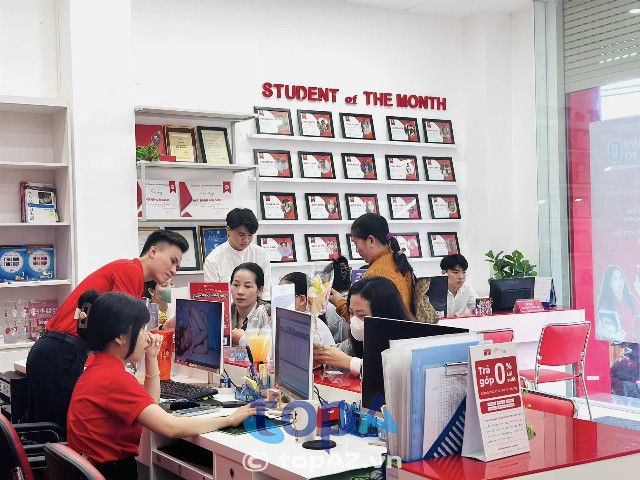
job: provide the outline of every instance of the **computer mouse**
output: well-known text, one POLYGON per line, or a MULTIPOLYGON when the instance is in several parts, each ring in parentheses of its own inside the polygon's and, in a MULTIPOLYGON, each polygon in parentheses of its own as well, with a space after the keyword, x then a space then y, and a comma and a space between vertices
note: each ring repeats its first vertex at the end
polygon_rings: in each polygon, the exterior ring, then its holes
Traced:
POLYGON ((199 407, 201 403, 197 402, 188 400, 180 400, 170 403, 169 409, 172 411, 185 409, 190 408, 199 407))

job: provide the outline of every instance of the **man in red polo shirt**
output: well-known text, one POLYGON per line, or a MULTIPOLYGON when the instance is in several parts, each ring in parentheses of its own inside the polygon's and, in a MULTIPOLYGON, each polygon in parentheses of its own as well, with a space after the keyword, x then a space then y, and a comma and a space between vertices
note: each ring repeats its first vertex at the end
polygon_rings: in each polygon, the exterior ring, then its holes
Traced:
POLYGON ((125 259, 113 261, 90 274, 76 287, 46 326, 47 331, 31 348, 27 361, 27 371, 30 387, 30 411, 32 421, 51 421, 66 429, 66 416, 73 389, 83 369, 89 353, 84 342, 77 336, 77 318, 75 314, 80 296, 85 292, 92 289, 100 293, 116 291, 126 293, 136 298, 142 298, 145 281, 153 280, 159 284, 164 285, 170 282, 181 262, 183 253, 189 249, 187 241, 176 232, 165 230, 157 230, 150 235, 145 244, 139 258, 131 260, 125 259))

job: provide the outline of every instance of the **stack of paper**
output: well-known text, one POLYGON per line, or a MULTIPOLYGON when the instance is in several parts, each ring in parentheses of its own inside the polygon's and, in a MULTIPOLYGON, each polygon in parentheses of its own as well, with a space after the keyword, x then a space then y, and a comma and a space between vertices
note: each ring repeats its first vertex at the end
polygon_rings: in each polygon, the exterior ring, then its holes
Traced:
POLYGON ((461 451, 464 428, 465 398, 467 387, 466 372, 469 346, 477 345, 483 342, 482 336, 474 333, 465 333, 404 340, 390 340, 390 348, 382 353, 387 415, 392 417, 397 427, 396 433, 389 433, 389 454, 400 456, 405 462, 454 454, 461 451))
POLYGON ((55 186, 48 184, 33 183, 22 181, 19 186, 20 190, 21 221, 25 223, 55 223, 59 221, 57 206, 56 190, 55 186))

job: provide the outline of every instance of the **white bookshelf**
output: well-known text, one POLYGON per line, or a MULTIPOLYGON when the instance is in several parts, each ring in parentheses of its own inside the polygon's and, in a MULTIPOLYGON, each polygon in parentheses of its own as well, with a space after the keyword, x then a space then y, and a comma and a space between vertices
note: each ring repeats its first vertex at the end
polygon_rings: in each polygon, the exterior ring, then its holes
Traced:
POLYGON ((405 150, 410 149, 417 149, 422 151, 431 149, 438 150, 447 150, 451 151, 457 148, 457 144, 441 144, 417 142, 404 142, 376 140, 352 139, 338 138, 312 137, 277 135, 250 133, 247 138, 251 141, 262 141, 266 143, 281 142, 294 144, 301 143, 331 145, 369 145, 375 147, 393 147, 393 149, 401 149, 405 150))
MULTIPOLYGON (((75 283, 76 272, 75 257, 74 202, 73 195, 69 108, 65 101, 58 99, 27 97, 0 96, 0 245, 53 245, 55 250, 55 279, 47 280, 0 283, 0 308, 5 308, 13 302, 26 302, 34 300, 57 300, 60 305, 67 297, 75 283), (53 184, 56 188, 58 211, 60 222, 49 224, 22 223, 20 217, 19 181, 53 184)), ((32 342, 10 343, 10 339, 4 338, 4 327, 0 331, 5 341, 4 349, 29 348, 32 342)))

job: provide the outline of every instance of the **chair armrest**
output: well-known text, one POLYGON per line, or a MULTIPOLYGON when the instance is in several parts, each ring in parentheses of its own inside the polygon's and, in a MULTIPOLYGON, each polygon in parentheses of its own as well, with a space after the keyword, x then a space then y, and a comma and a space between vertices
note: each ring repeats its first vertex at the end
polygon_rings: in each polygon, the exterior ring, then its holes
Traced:
POLYGON ((31 423, 13 424, 13 427, 21 438, 25 437, 29 438, 31 434, 36 433, 44 435, 38 435, 36 443, 46 443, 47 441, 54 442, 59 442, 65 439, 64 433, 58 425, 52 422, 39 422, 35 423, 31 423), (41 437, 47 437, 44 439, 41 437))

